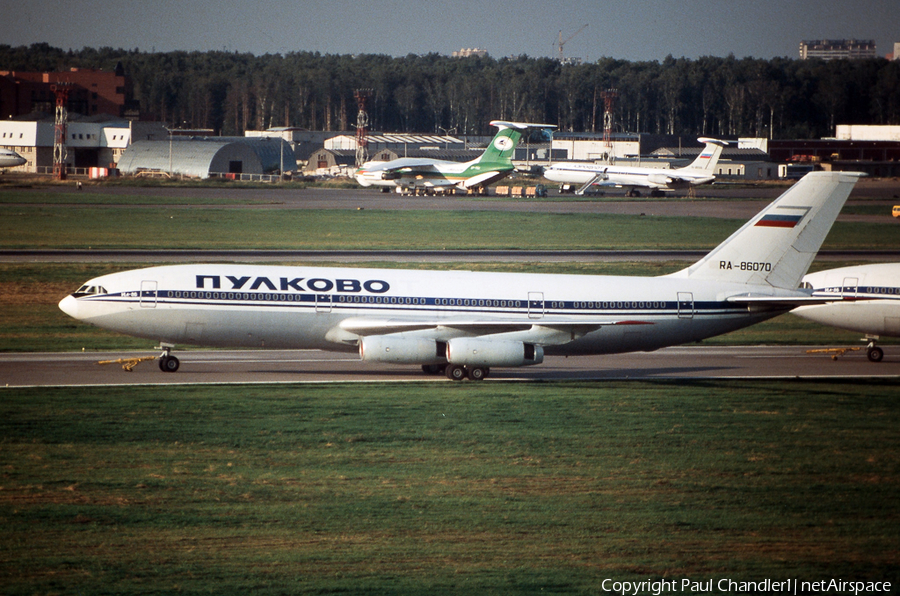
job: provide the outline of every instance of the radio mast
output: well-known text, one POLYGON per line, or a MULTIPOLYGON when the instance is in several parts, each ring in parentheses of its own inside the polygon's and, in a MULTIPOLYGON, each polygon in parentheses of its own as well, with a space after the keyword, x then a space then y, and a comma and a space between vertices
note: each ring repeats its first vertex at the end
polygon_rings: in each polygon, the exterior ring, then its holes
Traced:
POLYGON ((361 167, 368 160, 367 141, 367 133, 369 121, 367 111, 367 103, 372 91, 371 89, 359 89, 354 92, 354 96, 357 101, 358 109, 358 113, 356 127, 356 156, 355 160, 357 168, 361 167))

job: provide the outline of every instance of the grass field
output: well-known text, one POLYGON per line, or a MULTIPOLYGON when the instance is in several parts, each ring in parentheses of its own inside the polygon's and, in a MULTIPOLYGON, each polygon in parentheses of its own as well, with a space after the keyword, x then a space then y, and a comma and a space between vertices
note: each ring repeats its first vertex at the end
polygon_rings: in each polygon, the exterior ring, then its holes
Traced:
MULTIPOLYGON (((604 579, 780 580, 867 579, 900 583, 900 523, 895 505, 900 486, 899 389, 894 382, 814 382, 430 383, 164 388, 3 389, 0 411, 0 594, 599 594, 604 579)), ((716 219, 370 211, 341 213, 170 209, 179 199, 148 208, 141 196, 115 201, 133 208, 111 208, 107 196, 52 193, 23 202, 12 190, 0 193, 0 247, 411 248, 707 248, 725 238, 743 222, 716 219)), ((148 347, 148 342, 110 333, 68 319, 55 304, 90 277, 143 265, 117 264, 0 264, 0 350, 123 350, 148 347)), ((704 343, 824 343, 857 345, 858 336, 787 316, 704 343)), ((403 266, 573 273, 657 275, 677 270, 686 263, 517 264, 412 264, 403 266)), ((838 223, 825 245, 830 248, 883 247, 886 227, 838 223)))
POLYGON ((899 388, 887 382, 764 382, 342 385, 317 386, 6 390, 0 405, 0 449, 3 471, 0 495, 0 581, 4 594, 326 594, 596 594, 603 579, 817 579, 826 578, 900 580, 900 524, 895 503, 900 487, 899 388))
MULTIPOLYGON (((22 205, 0 204, 0 248, 84 248, 337 249, 381 250, 386 249, 544 249, 563 250, 586 249, 712 249, 745 222, 718 218, 502 212, 485 211, 282 210, 278 209, 239 210, 219 208, 187 209, 163 206, 108 207, 86 200, 80 204, 22 205)), ((867 249, 884 247, 884 226, 895 223, 886 218, 886 224, 837 222, 826 241, 825 249, 867 249)))

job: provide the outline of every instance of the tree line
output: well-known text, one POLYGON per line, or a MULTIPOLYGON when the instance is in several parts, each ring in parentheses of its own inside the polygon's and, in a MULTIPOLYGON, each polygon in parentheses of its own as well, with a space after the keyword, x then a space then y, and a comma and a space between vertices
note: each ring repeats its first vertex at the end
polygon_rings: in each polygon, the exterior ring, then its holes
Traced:
POLYGON ((135 96, 145 119, 161 121, 177 127, 213 129, 217 135, 242 135, 244 130, 286 126, 318 130, 352 130, 357 118, 356 89, 368 89, 369 128, 373 131, 490 134, 489 122, 496 119, 556 124, 561 131, 603 131, 604 91, 615 89, 614 131, 707 136, 754 136, 776 138, 815 138, 834 135, 835 124, 900 124, 900 62, 880 59, 834 61, 721 57, 680 58, 635 62, 604 57, 592 63, 564 64, 549 58, 516 57, 495 59, 490 57, 454 58, 437 54, 392 57, 384 55, 336 55, 307 52, 261 55, 221 51, 199 52, 145 52, 105 47, 66 51, 43 44, 14 47, 0 44, 0 70, 55 71, 75 67, 113 70, 119 62, 133 79, 135 96))

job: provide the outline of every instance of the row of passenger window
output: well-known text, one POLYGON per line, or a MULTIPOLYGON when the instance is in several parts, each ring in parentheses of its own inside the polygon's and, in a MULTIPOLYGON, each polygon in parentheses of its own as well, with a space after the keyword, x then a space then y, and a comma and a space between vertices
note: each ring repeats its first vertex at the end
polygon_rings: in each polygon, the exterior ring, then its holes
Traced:
POLYGON ((866 294, 899 295, 900 295, 900 288, 896 287, 861 287, 849 286, 847 287, 835 287, 825 288, 819 291, 824 293, 839 294, 857 293, 866 294))
POLYGON ((454 299, 440 298, 434 299, 414 297, 400 297, 353 295, 341 295, 333 296, 329 294, 311 295, 306 294, 245 292, 173 291, 168 294, 174 298, 184 299, 231 300, 284 301, 293 302, 312 301, 326 302, 332 300, 341 303, 349 303, 358 304, 362 303, 375 304, 408 305, 468 306, 495 307, 507 307, 522 308, 522 301, 471 299, 454 299))
MULTIPOLYGON (((326 294, 317 296, 306 294, 243 292, 174 291, 169 294, 175 298, 181 298, 216 300, 237 300, 295 302, 312 301, 326 302, 331 299, 339 303, 368 304, 460 306, 471 307, 522 308, 524 301, 481 299, 469 299, 402 297, 347 295, 334 296, 326 294)), ((550 301, 546 304, 552 310, 579 309, 662 309, 667 307, 667 302, 637 301, 607 302, 578 301, 574 302, 550 301)), ((534 301, 533 307, 541 308, 541 301, 534 301)))
POLYGON ((635 301, 603 302, 579 301, 571 303, 551 301, 549 304, 551 309, 564 309, 568 308, 579 309, 661 309, 666 308, 666 302, 649 302, 635 301))
POLYGON ((303 295, 297 294, 260 293, 256 292, 245 293, 237 292, 171 291, 168 296, 175 298, 207 299, 208 300, 245 300, 268 301, 280 301, 303 302, 303 295))

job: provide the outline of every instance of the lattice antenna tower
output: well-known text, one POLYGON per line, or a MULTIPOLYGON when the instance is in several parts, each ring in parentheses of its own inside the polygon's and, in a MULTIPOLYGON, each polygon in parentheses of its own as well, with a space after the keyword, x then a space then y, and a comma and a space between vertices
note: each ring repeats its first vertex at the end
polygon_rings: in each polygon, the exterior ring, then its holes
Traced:
POLYGON ((359 168, 368 160, 367 139, 369 120, 367 112, 367 103, 372 91, 371 89, 359 89, 354 92, 354 96, 357 101, 358 113, 356 127, 356 167, 359 168))
POLYGON ((603 138, 605 146, 607 150, 608 158, 611 160, 613 154, 611 136, 614 122, 613 117, 616 100, 618 96, 618 90, 615 88, 610 88, 601 93, 604 103, 604 131, 603 138))
POLYGON ((66 180, 66 167, 67 149, 66 145, 67 133, 68 113, 67 109, 69 93, 72 87, 72 83, 59 82, 51 86, 51 91, 54 92, 56 101, 53 156, 54 160, 54 177, 59 180, 66 180))

